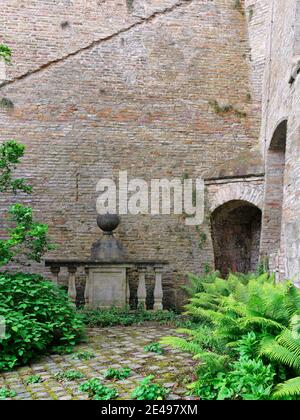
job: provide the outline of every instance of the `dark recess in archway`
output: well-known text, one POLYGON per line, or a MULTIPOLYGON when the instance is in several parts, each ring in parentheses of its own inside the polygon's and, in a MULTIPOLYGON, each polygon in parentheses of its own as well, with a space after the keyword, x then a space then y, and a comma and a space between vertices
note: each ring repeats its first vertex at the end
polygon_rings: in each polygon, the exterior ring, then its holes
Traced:
POLYGON ((226 276, 230 271, 235 272, 246 273, 250 271, 254 271, 257 267, 259 259, 261 224, 262 213, 259 208, 245 201, 233 200, 217 208, 213 213, 211 217, 211 223, 215 262, 215 268, 220 271, 223 276, 226 276))

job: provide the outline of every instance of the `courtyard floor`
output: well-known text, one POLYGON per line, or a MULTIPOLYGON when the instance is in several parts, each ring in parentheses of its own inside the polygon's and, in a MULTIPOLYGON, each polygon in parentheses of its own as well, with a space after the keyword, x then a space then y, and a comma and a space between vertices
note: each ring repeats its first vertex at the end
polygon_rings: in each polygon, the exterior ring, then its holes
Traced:
POLYGON ((162 355, 145 351, 144 346, 152 342, 157 342, 162 337, 168 335, 176 335, 175 330, 169 327, 158 325, 147 325, 139 326, 135 325, 128 327, 95 328, 88 330, 88 338, 86 342, 76 347, 73 354, 65 355, 52 355, 44 357, 27 367, 23 367, 11 372, 0 374, 0 387, 5 386, 15 391, 17 395, 12 399, 21 400, 86 400, 88 395, 78 390, 80 384, 91 378, 101 378, 101 374, 110 367, 117 368, 128 366, 132 369, 132 375, 125 380, 114 381, 102 379, 105 385, 110 384, 117 389, 119 394, 118 399, 125 400, 130 398, 131 393, 141 379, 151 374, 155 375, 155 382, 163 385, 170 390, 168 399, 188 399, 186 385, 190 383, 194 371, 195 363, 190 354, 166 348, 162 355), (70 369, 80 371, 86 378, 76 381, 58 381, 55 377, 56 373, 70 369), (78 351, 93 353, 95 357, 88 360, 79 360, 73 357, 78 351), (26 384, 26 378, 31 375, 37 375, 41 376, 41 382, 33 384, 26 384))

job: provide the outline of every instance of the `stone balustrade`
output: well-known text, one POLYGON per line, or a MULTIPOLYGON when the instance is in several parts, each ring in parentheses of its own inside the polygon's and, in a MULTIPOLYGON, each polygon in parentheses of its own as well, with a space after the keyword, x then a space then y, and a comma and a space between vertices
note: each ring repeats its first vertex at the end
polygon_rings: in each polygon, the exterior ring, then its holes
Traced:
MULTIPOLYGON (((77 299, 76 278, 76 273, 79 268, 84 268, 85 276, 85 285, 84 298, 86 307, 91 307, 91 293, 93 293, 93 289, 91 286, 91 278, 90 274, 91 268, 100 267, 123 267, 130 268, 138 272, 137 301, 138 305, 148 309, 146 303, 151 296, 147 296, 146 277, 147 276, 153 275, 155 283, 154 282, 153 303, 153 310, 163 310, 163 300, 164 294, 162 276, 168 262, 164 261, 122 261, 118 262, 85 260, 70 260, 48 259, 45 262, 46 267, 49 267, 53 277, 53 281, 57 284, 59 283, 59 279, 63 268, 66 268, 68 273, 68 294, 71 301, 75 304, 77 299)), ((129 285, 128 276, 126 276, 126 303, 129 304, 132 292, 129 285)))

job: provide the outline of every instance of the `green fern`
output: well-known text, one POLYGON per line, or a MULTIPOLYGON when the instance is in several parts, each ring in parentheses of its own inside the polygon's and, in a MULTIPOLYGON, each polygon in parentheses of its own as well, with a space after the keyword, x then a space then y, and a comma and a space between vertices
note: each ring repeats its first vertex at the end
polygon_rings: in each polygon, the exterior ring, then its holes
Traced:
POLYGON ((282 399, 282 398, 298 396, 300 395, 300 377, 295 377, 277 385, 273 394, 272 393, 273 398, 278 399, 282 399))
POLYGON ((170 346, 181 350, 184 352, 188 352, 194 355, 193 358, 200 361, 200 365, 198 367, 198 373, 201 371, 205 372, 206 370, 213 371, 217 372, 225 368, 226 365, 229 361, 229 357, 226 355, 220 355, 219 353, 215 353, 211 351, 207 351, 198 344, 193 341, 189 341, 183 338, 177 337, 172 337, 163 337, 160 341, 161 344, 170 346))
MULTIPOLYGON (((226 372, 230 372, 230 361, 236 360, 237 355, 243 355, 254 363, 269 360, 276 369, 276 380, 281 377, 281 381, 290 378, 292 374, 298 375, 300 371, 300 293, 291 282, 287 281, 276 284, 274 276, 270 276, 266 273, 259 275, 241 275, 231 273, 225 281, 217 276, 204 278, 192 277, 192 285, 196 291, 185 307, 185 314, 191 317, 201 327, 193 329, 179 329, 179 334, 186 334, 188 338, 174 337, 167 337, 161 342, 171 346, 193 354, 193 358, 200 361, 197 372, 198 380, 191 388, 201 390, 201 398, 207 399, 215 396, 214 383, 215 377, 219 372, 226 376, 226 372)), ((274 394, 276 397, 281 395, 292 399, 299 394, 298 379, 293 378, 278 386, 274 394)))
POLYGON ((216 271, 211 273, 206 274, 203 276, 197 276, 191 273, 188 273, 188 278, 189 284, 185 285, 182 286, 182 289, 186 292, 188 296, 194 296, 196 293, 205 291, 203 285, 206 283, 212 283, 214 282, 216 278, 220 276, 220 272, 216 271))
POLYGON ((271 336, 262 338, 260 349, 260 354, 268 358, 269 360, 277 362, 295 369, 300 369, 300 342, 293 339, 291 332, 286 330, 282 334, 275 338, 271 336))
POLYGON ((271 329, 273 328, 277 330, 281 330, 285 328, 283 325, 271 319, 266 318, 257 316, 249 316, 242 318, 239 320, 239 324, 242 330, 243 329, 248 329, 248 328, 252 329, 252 327, 258 327, 264 330, 271 329))
POLYGON ((176 337, 168 336, 167 337, 163 337, 159 342, 163 345, 167 345, 181 350, 185 352, 191 353, 195 355, 203 352, 201 346, 193 342, 192 342, 180 337, 176 337))

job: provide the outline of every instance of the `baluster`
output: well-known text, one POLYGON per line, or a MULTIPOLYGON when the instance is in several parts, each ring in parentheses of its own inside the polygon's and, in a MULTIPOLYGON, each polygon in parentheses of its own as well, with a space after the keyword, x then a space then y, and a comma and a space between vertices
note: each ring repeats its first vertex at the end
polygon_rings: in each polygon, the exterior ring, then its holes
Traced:
POLYGON ((85 267, 85 275, 86 275, 85 279, 86 281, 85 286, 84 297, 85 303, 85 307, 89 307, 90 299, 90 282, 89 271, 89 267, 85 267))
POLYGON ((141 267, 138 269, 139 277, 139 282, 137 292, 138 306, 141 306, 146 309, 146 289, 145 276, 147 269, 146 267, 141 267))
POLYGON ((153 308, 155 311, 158 310, 162 310, 163 308, 162 302, 163 296, 162 280, 162 276, 163 268, 159 266, 155 266, 157 267, 154 267, 155 275, 155 279, 154 298, 154 304, 153 308))
POLYGON ((126 302, 129 307, 130 303, 130 289, 129 280, 127 276, 126 277, 126 282, 127 286, 125 287, 127 287, 126 294, 126 302))
POLYGON ((77 294, 76 289, 76 277, 75 275, 77 268, 73 266, 69 266, 71 267, 68 267, 69 276, 68 285, 68 294, 71 300, 75 305, 76 302, 76 298, 77 294))
POLYGON ((60 267, 58 266, 51 266, 50 269, 51 272, 54 276, 55 277, 53 281, 56 284, 58 284, 60 269, 60 267))

